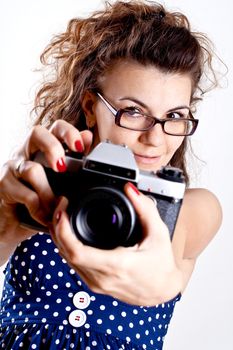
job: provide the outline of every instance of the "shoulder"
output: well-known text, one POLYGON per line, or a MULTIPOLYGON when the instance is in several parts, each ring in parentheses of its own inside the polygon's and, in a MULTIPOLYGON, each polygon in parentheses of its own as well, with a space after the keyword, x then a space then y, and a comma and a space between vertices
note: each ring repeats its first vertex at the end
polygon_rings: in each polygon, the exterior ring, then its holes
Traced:
POLYGON ((220 203, 217 197, 213 193, 208 190, 201 188, 195 189, 188 189, 185 194, 182 208, 181 213, 181 224, 185 231, 185 238, 184 253, 183 258, 190 259, 196 259, 199 254, 203 251, 208 244, 213 238, 217 232, 221 224, 222 220, 222 211, 220 203))

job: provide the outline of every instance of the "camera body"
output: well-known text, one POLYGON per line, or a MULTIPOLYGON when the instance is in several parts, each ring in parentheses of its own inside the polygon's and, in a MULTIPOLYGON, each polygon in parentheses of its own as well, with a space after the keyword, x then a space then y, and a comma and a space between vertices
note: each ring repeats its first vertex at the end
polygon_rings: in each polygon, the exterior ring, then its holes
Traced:
MULTIPOLYGON (((63 173, 58 173, 49 168, 43 153, 38 152, 33 160, 43 165, 50 185, 55 195, 67 197, 69 202, 67 210, 72 228, 77 237, 85 244, 103 249, 112 249, 118 246, 132 246, 142 240, 142 228, 132 205, 123 190, 125 183, 131 182, 142 192, 156 199, 158 210, 162 219, 168 227, 171 239, 173 235, 182 202, 185 189, 184 178, 181 169, 165 166, 155 173, 139 170, 132 152, 126 145, 118 145, 106 141, 100 143, 86 156, 67 150, 66 157, 67 171, 63 173)), ((22 206, 19 210, 19 215, 22 225, 45 232, 49 229, 42 226, 32 219, 22 206)))

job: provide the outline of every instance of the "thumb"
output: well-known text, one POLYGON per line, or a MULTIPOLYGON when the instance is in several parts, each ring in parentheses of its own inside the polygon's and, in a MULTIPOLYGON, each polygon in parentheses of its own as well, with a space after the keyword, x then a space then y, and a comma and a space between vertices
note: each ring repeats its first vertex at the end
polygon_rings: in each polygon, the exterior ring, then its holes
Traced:
POLYGON ((85 131, 81 131, 80 133, 82 137, 83 143, 84 145, 85 155, 89 153, 92 143, 93 139, 93 135, 91 131, 87 130, 83 130, 85 131))
POLYGON ((127 196, 133 204, 134 208, 142 226, 143 232, 145 236, 152 235, 152 234, 157 236, 166 237, 166 235, 169 239, 169 235, 168 228, 162 220, 159 213, 156 205, 156 201, 140 192, 132 183, 128 182, 125 186, 125 191, 127 196))

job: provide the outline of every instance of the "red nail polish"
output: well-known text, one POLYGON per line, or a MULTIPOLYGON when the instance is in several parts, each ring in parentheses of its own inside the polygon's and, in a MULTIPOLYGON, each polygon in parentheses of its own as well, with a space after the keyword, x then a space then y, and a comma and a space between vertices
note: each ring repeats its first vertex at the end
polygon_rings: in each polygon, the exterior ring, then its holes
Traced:
POLYGON ((57 212, 56 217, 56 222, 58 223, 60 220, 62 213, 62 211, 61 210, 57 212))
POLYGON ((75 143, 75 147, 78 152, 82 153, 83 151, 83 146, 80 140, 77 140, 75 143))
POLYGON ((137 195, 140 195, 140 193, 138 189, 130 182, 128 183, 129 185, 132 189, 137 195))
POLYGON ((61 172, 65 172, 67 169, 65 162, 63 158, 60 158, 57 162, 56 164, 57 166, 58 171, 61 172))

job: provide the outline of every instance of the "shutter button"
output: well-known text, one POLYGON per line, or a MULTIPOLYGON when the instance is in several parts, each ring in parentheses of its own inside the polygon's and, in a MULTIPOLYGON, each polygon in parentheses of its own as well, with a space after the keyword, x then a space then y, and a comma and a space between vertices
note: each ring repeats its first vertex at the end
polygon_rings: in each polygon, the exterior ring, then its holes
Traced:
POLYGON ((85 324, 87 318, 85 313, 81 310, 75 310, 71 312, 69 316, 69 323, 74 327, 80 327, 85 324))
POLYGON ((90 298, 89 294, 83 291, 80 291, 75 294, 73 298, 73 304, 79 309, 84 309, 88 307, 90 303, 90 298))

